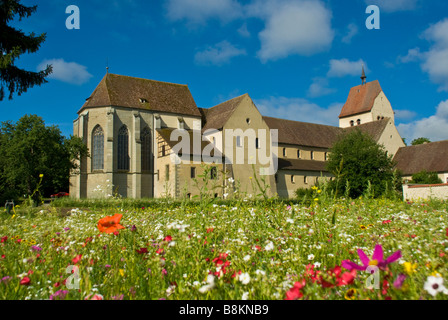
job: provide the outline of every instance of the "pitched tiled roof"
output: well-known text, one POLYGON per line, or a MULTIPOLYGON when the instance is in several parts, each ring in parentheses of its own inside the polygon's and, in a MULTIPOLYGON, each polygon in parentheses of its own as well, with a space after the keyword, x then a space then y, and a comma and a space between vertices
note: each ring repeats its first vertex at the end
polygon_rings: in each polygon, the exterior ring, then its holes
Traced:
POLYGON ((106 74, 92 94, 87 100, 79 112, 86 108, 91 107, 116 106, 172 113, 195 116, 201 117, 201 114, 189 90, 188 86, 144 79, 118 75, 114 74, 106 74))
POLYGON ((278 169, 281 170, 289 170, 308 171, 327 172, 326 166, 326 162, 322 161, 309 160, 293 159, 289 159, 279 158, 278 161, 278 169))
POLYGON ((371 111, 375 100, 382 91, 381 87, 378 81, 376 80, 362 85, 351 88, 349 95, 345 104, 343 107, 339 117, 340 118, 351 116, 371 111))
POLYGON ((357 128, 361 130, 363 132, 368 134, 377 142, 378 142, 385 129, 387 125, 390 120, 390 118, 386 118, 384 119, 367 123, 359 125, 359 126, 350 127, 343 129, 347 132, 351 132, 351 131, 356 129, 357 128))
POLYGON ((448 140, 442 141, 413 146, 403 147, 399 149, 394 158, 397 163, 396 168, 400 170, 405 175, 411 175, 425 170, 428 172, 448 172, 448 140))
POLYGON ((219 130, 223 128, 223 127, 234 111, 246 96, 249 95, 245 94, 222 103, 218 105, 208 109, 202 109, 200 110, 205 121, 202 131, 210 129, 214 129, 219 130))
MULTIPOLYGON (((181 138, 180 137, 178 141, 175 140, 171 140, 171 134, 174 130, 178 130, 177 129, 171 128, 165 128, 161 129, 157 129, 157 131, 170 147, 171 148, 172 148, 176 145, 181 142, 181 138)), ((192 155, 202 155, 202 153, 205 147, 211 144, 211 142, 207 141, 201 141, 201 149, 199 154, 194 153, 193 142, 194 137, 193 136, 193 131, 191 130, 187 130, 187 131, 189 135, 190 144, 189 149, 190 147, 189 154, 192 155)), ((222 158, 222 155, 217 149, 213 149, 211 152, 211 156, 214 156, 214 150, 217 152, 216 156, 221 156, 222 158)), ((181 150, 183 154, 187 154, 185 150, 181 150)), ((202 139, 202 135, 200 133, 198 138, 202 139)))
POLYGON ((340 134, 344 132, 342 128, 324 125, 309 123, 281 119, 268 117, 263 117, 270 129, 278 129, 278 139, 280 144, 287 144, 305 146, 325 148, 330 148, 337 139, 340 134))

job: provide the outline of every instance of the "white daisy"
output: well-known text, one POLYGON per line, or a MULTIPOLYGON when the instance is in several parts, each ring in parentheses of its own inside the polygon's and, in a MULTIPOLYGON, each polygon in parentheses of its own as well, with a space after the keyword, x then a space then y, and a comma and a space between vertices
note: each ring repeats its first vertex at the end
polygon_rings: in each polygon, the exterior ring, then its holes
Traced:
POLYGON ((434 297, 440 292, 445 292, 448 290, 444 287, 443 282, 443 278, 439 277, 429 276, 426 281, 424 285, 424 289, 430 294, 434 297))

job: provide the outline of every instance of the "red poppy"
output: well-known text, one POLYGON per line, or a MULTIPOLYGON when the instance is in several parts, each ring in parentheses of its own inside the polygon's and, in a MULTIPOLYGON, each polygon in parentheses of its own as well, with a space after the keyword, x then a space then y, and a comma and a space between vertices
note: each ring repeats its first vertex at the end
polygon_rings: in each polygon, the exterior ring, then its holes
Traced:
POLYGON ((172 237, 169 235, 165 237, 164 241, 169 242, 173 241, 172 240, 172 237))
POLYGON ((158 254, 162 254, 164 250, 162 249, 164 248, 160 248, 155 252, 158 254))
POLYGON ((0 242, 3 243, 7 241, 8 237, 7 236, 3 236, 5 237, 2 237, 0 242))
POLYGON ((32 282, 31 281, 29 277, 25 277, 20 281, 20 285, 28 285, 32 282))
POLYGON ((6 259, 4 258, 7 256, 3 255, 1 257, 2 259, 6 259))
POLYGON ((79 255, 78 255, 74 258, 72 260, 73 263, 76 264, 81 260, 82 256, 82 254, 81 254, 79 255))
POLYGON ((146 248, 139 248, 141 249, 137 250, 136 249, 137 253, 142 254, 148 253, 148 249, 146 248))
POLYGON ((392 222, 391 220, 386 220, 381 223, 383 224, 388 224, 392 222))
POLYGON ((303 297, 303 293, 299 290, 301 290, 305 287, 306 283, 305 279, 302 279, 294 284, 294 287, 289 290, 286 294, 286 299, 284 300, 297 300, 303 297))
POLYGON ((122 214, 116 214, 113 216, 107 216, 104 218, 100 219, 97 226, 100 232, 102 232, 110 234, 115 232, 121 229, 125 229, 126 228, 119 224, 120 221, 122 217, 122 214))

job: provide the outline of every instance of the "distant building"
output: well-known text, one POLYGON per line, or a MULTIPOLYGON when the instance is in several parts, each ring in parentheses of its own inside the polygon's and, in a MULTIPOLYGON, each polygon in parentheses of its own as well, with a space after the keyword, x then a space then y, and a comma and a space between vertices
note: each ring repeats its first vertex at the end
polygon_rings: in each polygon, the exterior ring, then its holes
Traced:
MULTIPOLYGON (((70 194, 78 199, 115 194, 132 198, 160 197, 167 195, 177 198, 198 196, 205 179, 213 186, 213 192, 216 197, 223 197, 232 192, 235 182, 240 184, 240 192, 258 193, 254 177, 254 169, 257 174, 265 166, 256 159, 253 165, 248 157, 249 150, 258 149, 267 142, 266 153, 270 154, 270 137, 259 136, 260 129, 269 130, 278 129, 278 143, 276 153, 278 157, 278 170, 276 174, 265 176, 265 183, 269 186, 268 195, 277 194, 281 197, 293 197, 296 189, 312 187, 320 179, 331 179, 332 175, 326 171, 326 164, 332 144, 344 133, 358 128, 367 133, 378 143, 383 145, 390 155, 394 156, 398 150, 407 150, 395 126, 393 110, 378 81, 365 83, 365 75, 362 85, 352 88, 339 117, 339 127, 329 126, 262 116, 248 93, 208 109, 198 108, 187 86, 112 74, 107 73, 78 112, 78 117, 74 122, 74 135, 82 138, 89 148, 91 157, 80 160, 80 171, 71 176, 70 194), (205 150, 214 149, 213 155, 223 162, 208 171, 207 180, 203 177, 206 161, 179 162, 172 152, 178 142, 171 139, 171 134, 180 128, 191 138, 204 136, 204 141, 181 152, 182 156, 194 161, 205 150), (225 159, 242 151, 245 158, 243 164, 226 164, 225 159), (248 129, 253 129, 256 136, 244 136, 248 129), (226 136, 227 130, 234 130, 234 136, 226 136), (230 143, 226 139, 232 139, 232 149, 227 149, 230 143)), ((403 166, 403 159, 398 166, 403 166)))

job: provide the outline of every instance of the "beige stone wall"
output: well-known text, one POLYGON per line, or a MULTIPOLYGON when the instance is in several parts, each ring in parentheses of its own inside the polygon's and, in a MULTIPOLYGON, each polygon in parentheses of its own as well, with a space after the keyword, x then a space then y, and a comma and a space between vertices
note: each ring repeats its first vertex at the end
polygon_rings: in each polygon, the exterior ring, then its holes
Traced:
MULTIPOLYGON (((228 158, 230 154, 228 148, 232 145, 225 140, 230 137, 226 137, 226 130, 242 129, 243 133, 247 133, 250 128, 256 134, 249 139, 245 138, 241 135, 242 146, 238 147, 236 143, 236 137, 233 137, 233 161, 232 170, 234 179, 239 181, 241 188, 241 192, 251 194, 258 194, 259 191, 257 187, 254 188, 250 178, 254 176, 254 172, 260 179, 260 169, 270 165, 261 165, 260 160, 258 156, 259 152, 255 147, 255 138, 259 139, 260 146, 264 146, 264 151, 266 152, 266 156, 270 156, 270 129, 249 96, 247 95, 241 102, 224 126, 223 138, 224 152, 228 158), (259 136, 259 128, 267 133, 263 136, 259 136), (237 158, 239 153, 242 159, 237 158)), ((268 191, 268 195, 272 195, 276 193, 275 186, 274 175, 265 176, 266 183, 272 187, 268 191)))
POLYGON ((344 128, 351 127, 351 121, 354 121, 354 126, 357 126, 357 121, 359 120, 361 121, 361 125, 367 123, 372 122, 373 120, 372 114, 369 112, 361 114, 339 119, 339 126, 340 128, 344 128))
POLYGON ((314 186, 318 180, 321 182, 329 179, 333 176, 330 174, 325 172, 305 171, 281 170, 278 174, 277 190, 279 197, 286 198, 295 198, 295 190, 303 188, 308 189, 314 186), (294 177, 294 179, 291 178, 294 177))
POLYGON ((295 159, 310 160, 323 161, 327 161, 329 154, 328 149, 322 148, 312 147, 298 146, 294 146, 283 144, 279 144, 278 149, 278 153, 279 157, 287 159, 295 159), (284 156, 284 148, 286 152, 286 156, 284 156), (300 158, 298 153, 300 150, 300 158))
POLYGON ((408 201, 406 200, 413 201, 433 199, 448 200, 448 184, 444 184, 427 186, 414 186, 405 184, 403 187, 403 200, 408 201))
POLYGON ((401 137, 393 121, 391 120, 390 120, 377 143, 384 146, 389 155, 394 156, 397 152, 399 148, 404 147, 406 146, 401 137))
MULTIPOLYGON (((441 179, 443 183, 448 183, 448 173, 438 173, 438 177, 441 179)), ((404 175, 403 177, 402 175, 402 180, 404 183, 408 183, 408 182, 412 181, 412 175, 404 175)))

